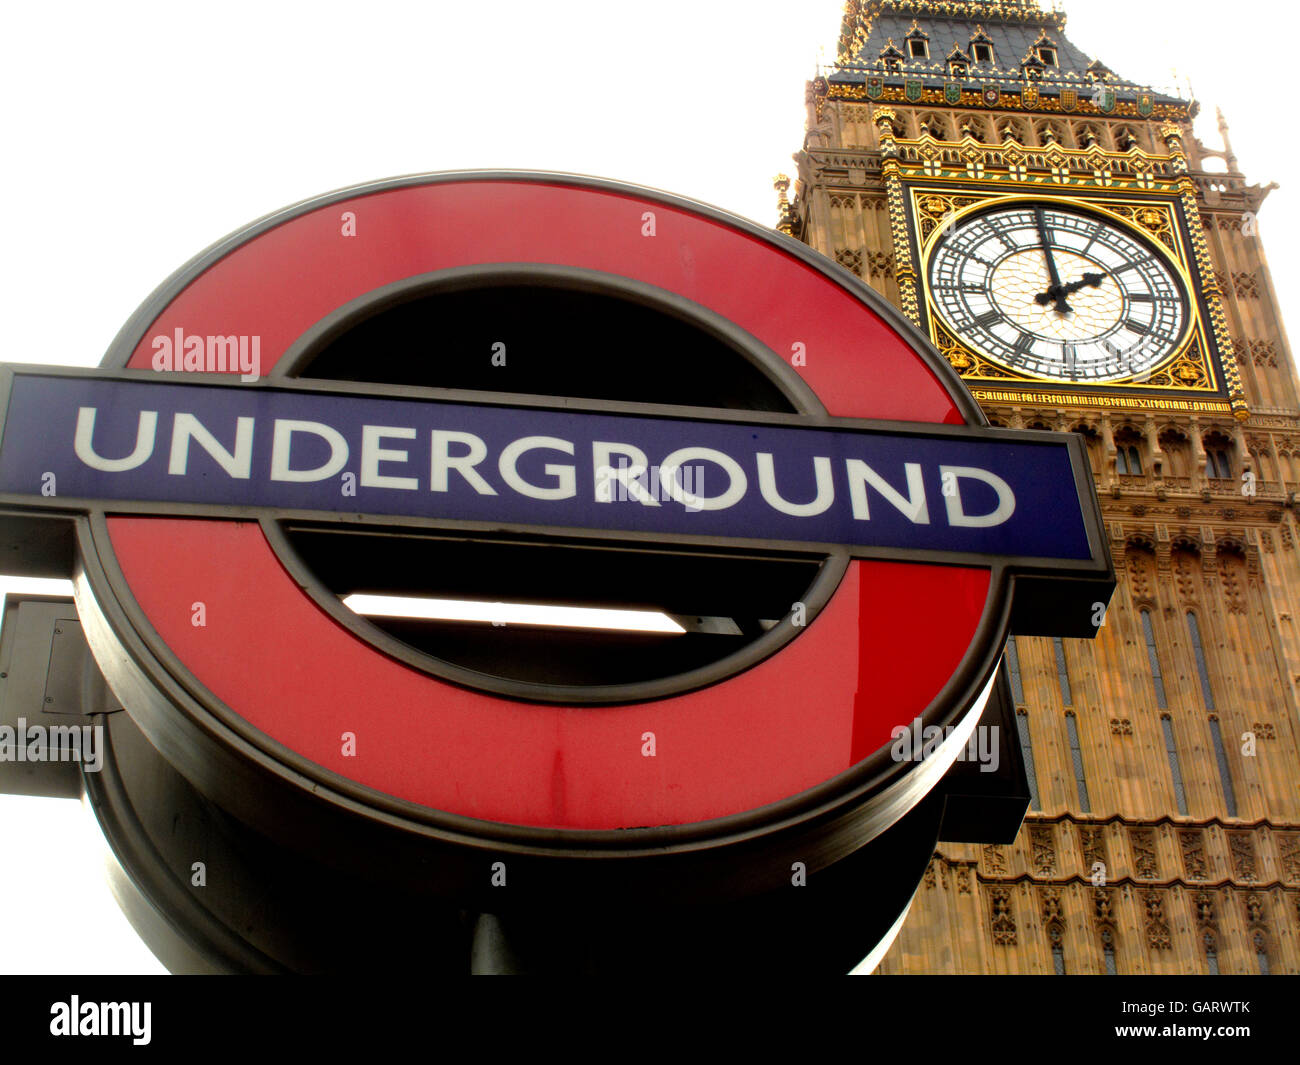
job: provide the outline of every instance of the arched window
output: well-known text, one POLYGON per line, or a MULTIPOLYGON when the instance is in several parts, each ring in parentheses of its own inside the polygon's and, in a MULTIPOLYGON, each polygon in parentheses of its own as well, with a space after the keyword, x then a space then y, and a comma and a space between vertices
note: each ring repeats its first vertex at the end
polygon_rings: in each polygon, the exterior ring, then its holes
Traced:
POLYGON ((1209 975, 1220 975, 1217 953, 1217 946, 1214 935, 1208 928, 1202 935, 1202 944, 1206 957, 1209 975))
POLYGON ((1158 440, 1167 460, 1165 472, 1166 478, 1182 479, 1190 477, 1190 441, 1186 434, 1176 427, 1170 426, 1161 431, 1158 440))
POLYGON ((1100 931, 1100 937, 1102 942, 1104 966, 1106 975, 1117 975, 1117 970, 1115 961, 1114 938, 1113 931, 1107 926, 1103 926, 1100 931))
POLYGON ((936 140, 943 141, 947 140, 947 124, 941 116, 929 113, 918 116, 919 130, 922 136, 927 134, 936 140))
POLYGON ((1140 612, 1141 620, 1158 708, 1163 710, 1167 708, 1167 699, 1155 641, 1155 635, 1150 610, 1143 607, 1140 612))
POLYGON ((1232 471, 1228 451, 1224 446, 1217 445, 1207 445, 1206 449, 1207 461, 1206 470, 1208 478, 1216 480, 1232 480, 1232 471))
POLYGON ((1063 947, 1063 931, 1061 925, 1055 921, 1051 921, 1047 927, 1047 933, 1052 954, 1054 974, 1060 976, 1066 975, 1063 947))
POLYGON ((1220 725, 1217 714, 1210 714, 1209 725, 1224 794, 1228 816, 1236 818, 1238 814, 1234 788, 1220 725))
POLYGON ((1020 144, 1024 145, 1028 143, 1028 136, 1026 126, 1017 119, 1005 118, 998 122, 997 129, 999 141, 1004 143, 1008 140, 1014 140, 1020 144))
POLYGON ((1096 429, 1084 423, 1078 423, 1070 430, 1084 437, 1087 453, 1094 477, 1099 476, 1101 469, 1100 459, 1101 455, 1100 435, 1096 429))
POLYGON ((1215 704, 1212 689, 1209 682, 1207 666, 1198 621, 1195 613, 1188 611, 1186 617, 1200 683, 1206 708, 1211 711, 1215 711, 1215 704))
POLYGON ((1056 664, 1058 675, 1058 682, 1064 707, 1073 706, 1071 689, 1062 638, 1058 637, 1053 637, 1056 664))
POLYGON ((1208 723, 1224 794, 1227 811, 1230 817, 1238 817, 1234 788, 1219 720, 1208 675, 1207 663, 1198 622, 1195 614, 1189 611, 1186 617, 1204 700, 1207 708, 1210 712, 1208 723))
POLYGON ((1035 127, 1040 144, 1045 147, 1049 147, 1055 144, 1064 145, 1067 139, 1067 132, 1064 124, 1050 121, 1037 122, 1035 127))
POLYGON ((1030 806, 1035 810, 1041 809, 1038 790, 1036 770, 1027 714, 1024 710, 1024 693, 1016 639, 1013 635, 1007 641, 1004 662, 1013 699, 1016 706, 1016 726, 1030 792, 1030 806))
POLYGON ((1076 782, 1079 803, 1082 812, 1090 813, 1090 801, 1086 781, 1079 734, 1075 715, 1073 711, 1066 711, 1066 718, 1067 734, 1071 751, 1071 756, 1076 782))
POLYGON ((1012 635, 1007 641, 1005 656, 1010 686, 1014 702, 1017 706, 1024 705, 1025 701, 1016 638, 1012 635))
POLYGON ((1270 966, 1266 938, 1261 930, 1256 930, 1252 937, 1256 955, 1260 975, 1270 975, 1270 966))
POLYGON ((1171 715, 1164 712, 1161 716, 1161 725, 1175 796, 1178 813, 1183 816, 1187 816, 1186 795, 1174 733, 1171 715))
POLYGON ((1143 472, 1143 457, 1144 443, 1142 435, 1133 426, 1124 426, 1114 431, 1113 438, 1116 449, 1116 473, 1123 476, 1141 476, 1143 472))
POLYGON ((1142 439, 1135 429, 1127 428, 1117 431, 1114 435, 1114 442, 1117 450, 1116 459, 1116 474, 1130 476, 1141 476, 1143 472, 1142 455, 1142 439))

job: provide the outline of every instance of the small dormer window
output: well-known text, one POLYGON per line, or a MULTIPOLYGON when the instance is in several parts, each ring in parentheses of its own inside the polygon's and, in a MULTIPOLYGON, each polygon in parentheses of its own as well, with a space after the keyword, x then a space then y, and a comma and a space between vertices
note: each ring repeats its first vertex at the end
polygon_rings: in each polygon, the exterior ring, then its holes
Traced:
POLYGON ((1090 81, 1095 82, 1104 81, 1115 78, 1114 72, 1099 60, 1095 60, 1089 64, 1086 70, 1086 74, 1090 81))
POLYGON ((898 49, 891 37, 886 47, 881 50, 879 57, 887 71, 896 71, 900 69, 903 61, 906 57, 903 52, 898 49))
POLYGON ((1045 66, 1052 67, 1058 66, 1057 50, 1053 47, 1047 46, 1041 46, 1038 50, 1039 59, 1045 66))
POLYGON ((920 26, 918 21, 914 19, 905 39, 908 57, 913 60, 929 59, 929 36, 920 26))
POLYGON ((993 60, 993 49, 991 44, 977 43, 972 43, 971 50, 972 57, 976 63, 991 63, 993 60))

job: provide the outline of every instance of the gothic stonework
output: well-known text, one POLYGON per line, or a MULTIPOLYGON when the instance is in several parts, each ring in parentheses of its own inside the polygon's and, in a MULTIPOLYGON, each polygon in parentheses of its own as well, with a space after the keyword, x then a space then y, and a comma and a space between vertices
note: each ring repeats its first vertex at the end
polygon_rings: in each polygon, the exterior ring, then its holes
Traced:
POLYGON ((1060 888, 1043 888, 1040 893, 1042 905, 1042 916, 1044 923, 1063 920, 1064 914, 1060 888))
POLYGON ((1052 876, 1057 872, 1056 854, 1052 828, 1048 826, 1038 826, 1030 829, 1030 834, 1033 862, 1033 870, 1036 875, 1048 877, 1052 876))
MULTIPOLYGON (((1015 636, 1023 698, 1016 709, 1030 743, 1038 802, 1011 846, 943 845, 880 972, 1300 973, 1300 705, 1300 557, 1295 550, 1295 499, 1300 497, 1300 382, 1255 222, 1271 190, 1241 174, 1224 121, 1217 141, 1203 144, 1192 129, 1193 103, 1127 82, 1078 49, 1066 36, 1066 15, 1029 0, 847 0, 837 62, 809 94, 809 120, 792 201, 780 190, 780 226, 860 277, 904 313, 962 377, 994 425, 1081 433, 1097 489, 1119 583, 1095 641, 1064 640, 1064 679, 1051 639, 1015 636), (1195 327, 1146 375, 1087 385, 1066 374, 1030 374, 978 343, 972 328, 941 322, 927 272, 941 241, 1003 200, 1114 220, 1171 261, 1195 305, 1195 327), (904 42, 913 22, 929 36, 928 58, 886 55, 889 40, 904 42), (988 906, 987 930, 960 908, 973 898, 988 906), (981 26, 993 56, 977 63, 971 48, 981 26), (1053 49, 1054 64, 1019 66, 1041 48, 1053 49), (1068 708, 1079 739, 1076 753, 1064 714, 1068 708)), ((1027 331, 1047 306, 1022 308, 1027 331)))
POLYGON ((1229 833, 1230 852, 1234 874, 1241 880, 1252 881, 1256 880, 1256 866, 1254 840, 1251 834, 1240 832, 1229 833))
POLYGON ((1204 833, 1197 828, 1179 831, 1179 837, 1182 853, 1185 874, 1189 880, 1197 881, 1207 879, 1204 845, 1204 833))
POLYGON ((1007 871, 1005 855, 1001 846, 995 845, 986 845, 982 848, 986 870, 989 876, 1000 876, 1005 875, 1007 871))
POLYGON ((1275 835, 1280 859, 1282 879, 1290 883, 1300 883, 1300 835, 1292 833, 1275 835))
POLYGON ((1091 875, 1091 871, 1099 864, 1104 868, 1106 864, 1106 858, 1104 834, 1101 826, 1080 825, 1078 829, 1080 845, 1084 869, 1087 875, 1091 875))
POLYGON ((1010 888, 1002 887, 989 888, 988 894, 991 910, 991 929, 994 943, 1003 946, 1015 945, 1017 938, 1017 932, 1012 910, 1012 893, 1010 888))
POLYGON ((1164 919, 1162 895, 1157 891, 1148 891, 1143 893, 1146 915, 1145 927, 1148 946, 1153 949, 1168 950, 1172 945, 1169 927, 1164 919))
POLYGON ((1214 897, 1212 893, 1203 891, 1196 894, 1193 901, 1194 907, 1195 919, 1198 926, 1214 929, 1216 920, 1214 897))
POLYGON ((1158 879, 1154 830, 1147 828, 1132 828, 1129 833, 1133 859, 1135 876, 1140 879, 1158 879))

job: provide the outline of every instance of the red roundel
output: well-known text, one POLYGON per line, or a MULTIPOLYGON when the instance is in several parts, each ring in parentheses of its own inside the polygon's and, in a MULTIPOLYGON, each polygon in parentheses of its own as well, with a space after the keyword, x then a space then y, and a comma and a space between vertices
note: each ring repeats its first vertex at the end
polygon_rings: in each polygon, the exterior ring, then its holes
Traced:
MULTIPOLYGON (((258 521, 110 514, 90 534, 121 613, 137 630, 136 659, 162 646, 145 669, 194 727, 228 747, 247 751, 322 798, 379 807, 416 822, 510 826, 593 831, 690 826, 868 791, 899 775, 886 758, 891 728, 913 722, 953 723, 971 711, 993 660, 989 627, 1002 623, 1002 590, 989 569, 855 560, 803 629, 769 655, 692 690, 601 705, 520 699, 441 676, 326 607, 258 521)), ((956 424, 980 418, 958 380, 881 299, 798 244, 712 210, 647 190, 555 175, 450 173, 348 190, 275 215, 222 242, 166 284, 127 327, 105 365, 151 370, 154 338, 182 334, 258 337, 263 381, 295 372, 294 353, 342 307, 409 279, 477 266, 523 271, 560 267, 637 282, 722 317, 766 350, 771 375, 798 375, 831 416, 956 424)), ((152 718, 144 729, 166 748, 169 728, 152 718)))

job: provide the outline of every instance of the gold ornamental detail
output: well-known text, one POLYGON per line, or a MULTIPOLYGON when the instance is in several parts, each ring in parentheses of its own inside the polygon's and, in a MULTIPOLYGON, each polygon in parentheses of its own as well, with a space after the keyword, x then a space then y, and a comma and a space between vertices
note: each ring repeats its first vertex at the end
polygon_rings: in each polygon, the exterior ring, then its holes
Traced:
MULTIPOLYGON (((946 231, 985 207, 1022 202, 1050 202, 1064 207, 1073 206, 1114 218, 1135 234, 1159 243, 1165 249, 1167 264, 1175 270, 1190 296, 1189 313, 1192 319, 1183 345, 1159 366, 1131 380, 1100 387, 1092 386, 1075 402, 1113 402, 1112 388, 1183 392, 1217 392, 1220 388, 1207 329, 1194 294, 1201 290, 1211 311, 1219 305, 1217 284, 1211 291, 1201 282, 1196 253, 1184 243, 1177 208, 1186 204, 1159 198, 1142 199, 1105 196, 1053 195, 1050 200, 1028 188, 1011 191, 956 190, 951 184, 907 184, 912 225, 920 252, 919 278, 928 277, 929 260, 946 231)), ((1038 388, 1052 384, 996 366, 947 330, 931 303, 927 287, 924 297, 930 337, 948 362, 968 382, 1018 382, 1038 388)), ((1229 355, 1221 355, 1230 398, 1236 369, 1229 345, 1229 355)), ((1181 409, 1216 412, 1229 407, 1228 403, 1182 407, 1152 406, 1138 409, 1181 409)), ((1192 215, 1188 229, 1205 242, 1198 218, 1192 215)))
MULTIPOLYGON (((1020 89, 1000 91, 999 102, 994 106, 986 103, 982 95, 985 85, 967 82, 962 88, 960 102, 955 105, 946 100, 944 88, 923 88, 919 99, 908 99, 902 86, 885 85, 875 102, 895 102, 909 106, 958 107, 983 110, 1011 111, 1029 114, 1067 114, 1075 116, 1093 116, 1104 119, 1130 118, 1141 121, 1161 120, 1174 122, 1191 120, 1190 105, 1186 103, 1157 103, 1150 115, 1141 115, 1134 100, 1117 101, 1112 111, 1105 111, 1091 102, 1091 86, 1081 82, 1076 91, 1076 101, 1073 107, 1063 107, 1059 97, 1039 94, 1032 106, 1027 106, 1020 89)), ((833 100, 870 101, 865 84, 851 85, 831 83, 827 98, 833 100)), ((930 78, 939 76, 930 71, 916 76, 930 78)))

